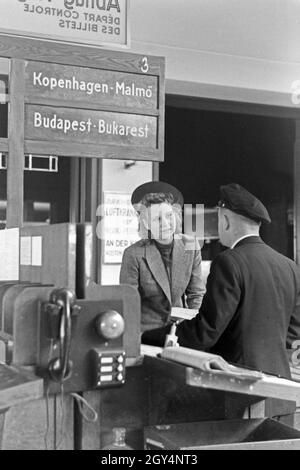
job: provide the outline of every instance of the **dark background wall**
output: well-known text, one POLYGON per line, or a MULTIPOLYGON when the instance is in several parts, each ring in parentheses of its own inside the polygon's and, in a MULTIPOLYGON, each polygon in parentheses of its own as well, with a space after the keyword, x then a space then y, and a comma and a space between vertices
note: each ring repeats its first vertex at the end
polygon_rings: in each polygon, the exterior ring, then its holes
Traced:
MULTIPOLYGON (((59 157, 58 162, 58 173, 53 173, 34 171, 24 171, 24 222, 45 222, 48 220, 52 223, 59 223, 69 221, 69 208, 70 186, 70 169, 71 159, 66 157, 59 157), (33 202, 44 202, 50 204, 50 211, 40 212, 33 209, 33 202)), ((7 189, 6 180, 6 170, 0 170, 0 200, 6 200, 7 189)), ((5 211, 0 210, 0 219, 5 220, 5 211)))
POLYGON ((284 254, 293 257, 293 228, 288 219, 288 211, 293 205, 293 148, 295 136, 295 122, 289 119, 188 109, 166 106, 166 117, 165 162, 160 165, 160 179, 175 185, 182 191, 186 203, 203 203, 209 207, 214 206, 218 200, 220 184, 236 182, 244 186, 262 200, 269 210, 272 220, 271 226, 263 228, 261 232, 265 241, 284 254))

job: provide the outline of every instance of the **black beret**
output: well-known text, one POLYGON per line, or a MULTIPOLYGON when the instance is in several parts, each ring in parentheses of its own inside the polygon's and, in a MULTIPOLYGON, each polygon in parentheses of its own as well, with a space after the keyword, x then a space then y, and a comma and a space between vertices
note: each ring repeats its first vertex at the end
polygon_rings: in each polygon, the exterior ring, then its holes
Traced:
POLYGON ((224 185, 220 187, 220 196, 221 198, 217 205, 220 207, 224 207, 236 213, 244 216, 248 218, 257 222, 265 222, 270 223, 271 221, 270 217, 266 208, 259 199, 258 199, 252 194, 244 188, 238 184, 234 183, 229 183, 231 184, 224 185))
POLYGON ((173 197, 175 203, 183 207, 183 196, 179 190, 173 186, 167 183, 160 181, 151 181, 138 186, 133 192, 131 197, 131 201, 132 205, 140 203, 144 196, 150 193, 165 193, 163 194, 171 193, 173 197))

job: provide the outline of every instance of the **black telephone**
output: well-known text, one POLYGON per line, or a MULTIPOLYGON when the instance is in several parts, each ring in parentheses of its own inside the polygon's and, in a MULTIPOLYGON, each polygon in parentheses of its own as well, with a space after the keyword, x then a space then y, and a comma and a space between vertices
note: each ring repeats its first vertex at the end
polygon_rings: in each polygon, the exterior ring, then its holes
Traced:
POLYGON ((72 314, 74 314, 72 308, 76 301, 76 295, 72 290, 64 288, 60 288, 52 291, 47 307, 48 317, 48 337, 50 337, 59 348, 59 356, 53 359, 50 359, 48 366, 48 372, 50 379, 56 382, 62 382, 70 377, 72 372, 72 363, 69 358, 70 354, 72 334, 72 314))
POLYGON ((41 302, 38 310, 38 329, 37 360, 36 373, 45 379, 45 385, 50 393, 60 393, 62 385, 65 392, 75 392, 123 385, 125 381, 126 361, 126 349, 136 357, 138 350, 139 332, 137 324, 140 303, 135 291, 131 286, 97 286, 93 295, 93 300, 82 299, 77 300, 73 290, 62 288, 54 289, 50 294, 48 302, 41 302))

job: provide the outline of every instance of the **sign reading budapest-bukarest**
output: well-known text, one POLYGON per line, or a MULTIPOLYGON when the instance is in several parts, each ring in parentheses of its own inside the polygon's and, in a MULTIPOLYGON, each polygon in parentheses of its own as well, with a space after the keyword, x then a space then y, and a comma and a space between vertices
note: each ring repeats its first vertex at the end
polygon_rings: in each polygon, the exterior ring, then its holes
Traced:
POLYGON ((25 135, 27 139, 79 143, 130 145, 155 149, 157 146, 157 117, 133 114, 70 108, 54 108, 49 106, 33 105, 26 105, 25 110, 25 135))
POLYGON ((82 44, 99 45, 129 46, 128 27, 128 8, 129 0, 0 0, 0 32, 18 35, 82 44))

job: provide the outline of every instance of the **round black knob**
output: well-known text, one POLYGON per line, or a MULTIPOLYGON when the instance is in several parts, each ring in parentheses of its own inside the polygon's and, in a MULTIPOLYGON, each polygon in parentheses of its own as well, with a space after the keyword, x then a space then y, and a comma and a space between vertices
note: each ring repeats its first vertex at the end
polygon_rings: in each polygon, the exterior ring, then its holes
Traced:
POLYGON ((104 338, 108 340, 115 339, 121 336, 124 332, 125 327, 125 323, 123 318, 117 311, 111 310, 102 313, 97 316, 95 322, 96 330, 99 335, 104 338))

